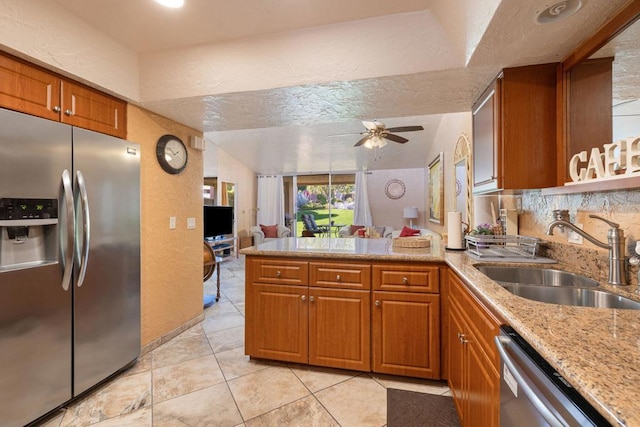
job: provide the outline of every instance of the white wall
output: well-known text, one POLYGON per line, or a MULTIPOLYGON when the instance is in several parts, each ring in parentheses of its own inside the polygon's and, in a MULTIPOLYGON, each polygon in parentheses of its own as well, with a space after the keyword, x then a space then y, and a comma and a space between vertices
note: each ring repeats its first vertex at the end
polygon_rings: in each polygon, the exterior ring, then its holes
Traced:
POLYGON ((419 217, 413 221, 414 226, 424 228, 426 203, 425 194, 425 184, 426 180, 425 169, 420 168, 416 169, 382 170, 370 171, 367 175, 367 183, 373 223, 374 226, 391 226, 398 230, 410 222, 403 218, 403 209, 410 206, 417 207, 419 211, 419 217), (403 182, 405 186, 405 194, 398 199, 390 199, 385 193, 386 184, 393 179, 397 179, 403 182))

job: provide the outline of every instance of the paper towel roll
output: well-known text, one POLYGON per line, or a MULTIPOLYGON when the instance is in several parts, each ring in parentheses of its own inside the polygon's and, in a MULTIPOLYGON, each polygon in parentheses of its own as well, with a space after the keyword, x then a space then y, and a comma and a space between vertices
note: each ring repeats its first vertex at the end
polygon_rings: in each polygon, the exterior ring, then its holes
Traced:
POLYGON ((448 242, 447 247, 454 249, 459 249, 463 248, 462 229, 461 212, 448 212, 448 242))

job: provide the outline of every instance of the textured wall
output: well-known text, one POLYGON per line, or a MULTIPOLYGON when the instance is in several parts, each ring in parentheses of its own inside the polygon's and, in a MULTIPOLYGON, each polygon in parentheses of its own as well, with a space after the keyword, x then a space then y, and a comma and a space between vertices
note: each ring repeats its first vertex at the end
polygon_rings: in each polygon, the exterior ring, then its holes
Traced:
POLYGON ((203 180, 202 153, 189 147, 190 135, 202 135, 191 129, 145 110, 130 105, 128 109, 128 139, 141 145, 141 221, 142 331, 142 345, 147 344, 177 328, 202 313, 203 308, 202 253, 203 230, 202 225, 202 186, 203 180), (179 175, 169 175, 160 168, 155 156, 155 142, 164 134, 172 134, 180 138, 188 148, 189 162, 186 169, 179 175), (187 217, 196 217, 196 229, 187 230, 187 217), (176 229, 169 230, 169 216, 176 216, 176 229))
POLYGON ((398 230, 405 225, 409 226, 409 220, 403 219, 403 209, 410 206, 417 207, 419 212, 419 217, 413 221, 414 227, 419 226, 424 229, 425 221, 425 184, 426 180, 425 169, 380 170, 372 171, 367 176, 367 187, 373 222, 373 226, 391 226, 398 230), (385 185, 392 179, 398 179, 404 183, 406 190, 404 195, 397 199, 390 199, 385 193, 385 185))

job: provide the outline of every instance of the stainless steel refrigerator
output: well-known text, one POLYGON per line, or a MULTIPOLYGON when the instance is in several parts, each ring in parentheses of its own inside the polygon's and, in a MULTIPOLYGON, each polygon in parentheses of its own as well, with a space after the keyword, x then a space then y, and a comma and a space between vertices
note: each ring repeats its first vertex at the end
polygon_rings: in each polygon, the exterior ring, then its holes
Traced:
POLYGON ((97 384, 137 359, 140 349, 140 147, 136 144, 109 136, 11 111, 0 110, 0 426, 23 426, 44 415, 97 384))

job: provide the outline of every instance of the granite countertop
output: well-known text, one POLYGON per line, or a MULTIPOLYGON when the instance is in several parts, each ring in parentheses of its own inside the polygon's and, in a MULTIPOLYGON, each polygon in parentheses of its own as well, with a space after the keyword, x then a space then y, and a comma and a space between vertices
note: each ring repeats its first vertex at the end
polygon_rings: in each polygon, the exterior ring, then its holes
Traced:
MULTIPOLYGON (((446 262, 468 285, 471 290, 520 334, 601 413, 614 425, 640 426, 640 407, 635 396, 640 388, 640 310, 629 310, 565 306, 538 302, 515 296, 478 271, 474 266, 488 263, 472 259, 463 252, 445 252, 440 239, 433 239, 430 248, 416 249, 394 248, 390 239, 288 238, 270 242, 254 247, 243 249, 241 253, 251 255, 379 260, 446 262)), ((561 270, 569 266, 556 266, 561 270)), ((612 289, 603 284, 603 288, 612 289)))
POLYGON ((392 239, 340 238, 291 237, 273 240, 259 245, 240 250, 240 254, 251 255, 298 257, 310 258, 352 259, 408 261, 444 262, 444 250, 440 239, 433 239, 429 248, 403 248, 395 247, 392 243, 392 239))

